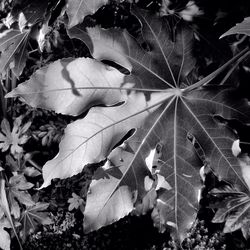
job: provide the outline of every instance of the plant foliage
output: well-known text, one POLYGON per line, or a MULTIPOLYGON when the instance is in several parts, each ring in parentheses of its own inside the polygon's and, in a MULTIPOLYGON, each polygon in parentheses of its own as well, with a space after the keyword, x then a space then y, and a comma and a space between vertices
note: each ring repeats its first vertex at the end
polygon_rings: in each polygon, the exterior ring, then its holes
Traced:
POLYGON ((235 187, 225 186, 219 189, 215 189, 210 193, 221 201, 217 202, 212 206, 218 209, 213 219, 213 223, 221 223, 225 222, 224 233, 230 233, 240 229, 242 231, 244 238, 248 239, 250 235, 249 227, 250 199, 249 194, 241 191, 235 187))
POLYGON ((225 37, 226 36, 238 34, 242 34, 250 36, 250 17, 246 17, 248 18, 245 18, 242 22, 237 24, 222 35, 221 38, 225 37))
POLYGON ((27 209, 23 211, 20 221, 24 230, 21 232, 23 232, 23 236, 22 234, 21 237, 23 240, 24 241, 28 235, 32 232, 34 232, 39 224, 47 225, 52 223, 52 221, 49 217, 48 214, 49 213, 43 210, 46 210, 49 204, 47 203, 41 203, 39 202, 31 206, 27 206, 27 209))
MULTIPOLYGON (((86 233, 110 224, 133 212, 137 214, 144 214, 151 211, 154 224, 163 232, 169 228, 175 237, 182 241, 195 220, 199 207, 200 196, 203 185, 200 175, 201 169, 208 173, 211 169, 219 178, 231 182, 232 188, 214 189, 212 194, 223 198, 213 222, 226 222, 225 232, 231 232, 242 227, 243 234, 247 239, 250 234, 247 230, 249 209, 248 185, 245 167, 232 151, 232 146, 238 138, 237 130, 229 126, 233 120, 247 125, 250 121, 250 112, 248 100, 238 91, 238 84, 230 76, 232 72, 249 54, 248 48, 241 51, 221 66, 205 77, 198 72, 198 62, 194 52, 197 40, 197 34, 188 23, 201 14, 198 8, 187 1, 186 7, 173 17, 167 13, 174 13, 165 2, 161 5, 160 14, 142 9, 129 1, 129 10, 121 21, 136 20, 136 24, 131 29, 123 29, 115 22, 115 27, 104 29, 93 16, 88 19, 86 16, 94 14, 100 8, 109 4, 108 0, 67 0, 65 6, 61 7, 62 1, 34 1, 23 11, 15 5, 5 21, 5 26, 0 36, 0 72, 4 73, 9 66, 18 78, 22 73, 29 57, 28 48, 32 39, 37 40, 41 50, 49 33, 53 14, 59 9, 58 22, 65 28, 71 42, 75 39, 85 44, 89 51, 89 57, 76 57, 61 58, 38 68, 29 78, 7 93, 6 98, 17 97, 33 108, 39 108, 65 115, 74 116, 74 121, 67 125, 60 143, 58 154, 43 165, 42 172, 44 181, 40 189, 49 186, 54 178, 64 179, 80 173, 86 166, 99 164, 89 188, 85 210, 83 207, 83 198, 73 193, 73 197, 69 199, 69 210, 80 208, 84 213, 83 227, 86 233), (223 77, 223 72, 233 64, 233 68, 223 77)), ((23 240, 41 224, 45 225, 51 223, 47 209, 50 204, 38 202, 28 192, 34 185, 26 180, 22 172, 12 171, 11 177, 1 176, 0 220, 10 222, 0 228, 0 236, 10 242, 4 228, 11 226, 15 230, 13 218, 22 224, 19 234, 23 240)), ((9 151, 19 163, 25 161, 23 145, 29 140, 27 133, 31 125, 31 121, 22 125, 22 116, 14 120, 12 129, 7 117, 2 119, 0 137, 0 147, 3 153, 9 151)), ((221 36, 238 33, 249 34, 243 30, 248 24, 248 19, 221 36)), ((117 12, 112 19, 117 19, 117 12)), ((129 27, 123 23, 121 27, 129 27)), ((118 3, 111 3, 116 7, 118 3)), ((1 168, 4 174, 5 168, 1 168)))
POLYGON ((234 85, 209 84, 227 65, 238 59, 241 55, 235 57, 227 64, 201 81, 190 82, 189 77, 193 72, 196 63, 192 53, 194 35, 191 29, 181 21, 175 25, 176 34, 175 39, 170 39, 169 20, 135 8, 133 12, 142 24, 142 30, 135 40, 126 30, 114 29, 103 30, 101 27, 87 28, 84 36, 93 58, 63 59, 53 63, 39 70, 26 82, 21 84, 6 97, 21 96, 30 106, 43 108, 66 114, 77 115, 91 108, 85 117, 69 124, 65 131, 65 135, 60 144, 59 154, 53 159, 47 162, 43 168, 44 187, 48 186, 53 178, 65 178, 81 172, 85 165, 108 160, 109 165, 103 167, 103 175, 93 180, 87 199, 84 227, 86 231, 91 231, 118 220, 132 211, 134 207, 142 203, 144 212, 153 208, 153 219, 162 230, 169 225, 182 240, 194 220, 198 209, 198 195, 202 186, 199 177, 199 171, 203 164, 196 152, 190 138, 195 138, 203 150, 211 168, 221 177, 239 184, 244 188, 245 184, 237 158, 232 155, 231 146, 237 135, 220 122, 220 117, 226 120, 237 119, 244 123, 249 121, 249 109, 247 101, 235 95, 234 85), (156 191, 154 183, 148 187, 145 183, 150 179, 157 185, 160 178, 156 178, 156 173, 164 178, 167 184, 156 191), (126 69, 129 74, 125 74, 110 66, 103 64, 101 60, 108 60, 126 69), (146 160, 152 151, 157 151, 157 157, 152 168, 147 166, 146 160), (124 141, 124 147, 116 147, 131 130, 130 137, 124 141), (152 198, 152 189, 157 193, 152 198))
POLYGON ((80 0, 72 1, 68 0, 67 3, 67 8, 66 10, 68 15, 69 21, 68 25, 70 26, 68 27, 72 27, 82 22, 87 15, 91 15, 93 14, 101 7, 105 4, 108 3, 108 0, 80 0))

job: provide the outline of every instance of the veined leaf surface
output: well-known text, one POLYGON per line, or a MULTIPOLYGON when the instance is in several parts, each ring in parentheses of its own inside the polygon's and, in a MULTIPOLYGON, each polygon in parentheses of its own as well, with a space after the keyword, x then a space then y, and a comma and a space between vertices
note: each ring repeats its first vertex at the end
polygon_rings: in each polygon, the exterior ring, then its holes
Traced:
MULTIPOLYGON (((118 29, 106 30, 97 27, 88 29, 81 38, 86 42, 95 59, 115 62, 128 70, 131 75, 122 75, 120 82, 110 81, 108 87, 113 91, 107 92, 98 102, 106 107, 92 107, 86 117, 72 123, 66 128, 64 137, 59 146, 60 150, 55 158, 47 162, 43 168, 44 183, 42 187, 49 185, 52 178, 65 178, 81 172, 85 164, 97 163, 108 158, 116 173, 103 167, 103 174, 92 182, 87 200, 84 225, 87 231, 95 230, 102 226, 107 225, 126 215, 142 202, 144 212, 155 206, 154 215, 157 224, 163 229, 168 226, 182 239, 195 218, 198 207, 198 198, 201 186, 199 174, 200 167, 204 164, 199 157, 190 139, 194 137, 203 151, 208 163, 220 177, 227 179, 246 188, 238 160, 232 155, 231 146, 237 135, 217 118, 230 119, 238 119, 243 122, 249 122, 249 107, 246 101, 237 96, 230 85, 208 85, 225 67, 245 55, 241 53, 207 77, 197 82, 188 82, 187 77, 192 71, 195 65, 195 60, 191 52, 193 37, 193 32, 180 21, 175 28, 176 38, 172 40, 167 20, 137 10, 136 14, 142 24, 143 37, 135 39, 126 32, 118 29), (126 147, 120 150, 114 149, 131 129, 135 133, 125 140, 126 147), (153 151, 157 151, 157 156, 153 162, 155 168, 148 168, 147 161, 153 151), (155 189, 157 196, 147 195, 155 189), (116 99, 112 100, 113 93, 116 93, 116 99), (160 178, 163 184, 158 186, 160 178), (156 178, 156 172, 160 177, 156 178)), ((48 66, 46 70, 38 71, 37 75, 45 79, 45 84, 40 84, 39 96, 44 97, 46 92, 62 77, 56 73, 52 81, 46 81, 52 68, 56 71, 61 64, 57 62, 48 66)), ((28 84, 21 85, 8 96, 23 96, 39 83, 34 76, 28 84), (25 86, 25 91, 20 90, 25 86)), ((82 91, 80 101, 73 106, 79 113, 92 105, 88 92, 82 91), (83 102, 86 95, 89 101, 83 102)), ((75 59, 73 64, 78 60, 79 68, 75 67, 68 73, 82 72, 79 79, 85 79, 88 71, 84 61, 93 59, 75 59)), ((56 99, 49 99, 50 106, 43 100, 39 102, 39 107, 51 108, 58 112, 56 99)), ((60 112, 75 115, 74 110, 62 105, 60 112)), ((99 81, 102 77, 97 77, 97 82, 91 81, 92 86, 101 91, 99 81)), ((75 84, 77 90, 89 88, 89 82, 82 81, 82 88, 75 84)), ((33 98, 27 100, 34 107, 33 98)), ((95 66, 99 63, 95 63, 91 69, 96 72, 95 66)), ((111 74, 119 74, 113 68, 111 74)))
POLYGON ((250 201, 249 192, 242 192, 236 187, 225 186, 225 187, 213 189, 210 193, 217 198, 219 202, 212 205, 214 208, 218 208, 213 219, 213 223, 221 223, 225 222, 224 231, 226 233, 230 233, 235 231, 241 229, 243 236, 247 239, 249 239, 250 233, 249 229, 250 201))
POLYGON ((46 210, 50 204, 46 203, 39 202, 34 205, 26 208, 23 212, 21 216, 20 221, 22 225, 23 230, 23 234, 21 236, 22 240, 25 241, 26 237, 30 234, 34 232, 37 228, 39 224, 46 225, 53 223, 49 216, 49 214, 46 210))
POLYGON ((18 76, 20 75, 22 71, 25 66, 27 57, 27 50, 26 46, 28 38, 30 32, 29 30, 21 32, 19 30, 13 29, 3 31, 0 35, 0 49, 1 53, 0 60, 0 73, 2 73, 11 62, 14 61, 14 73, 18 76))
POLYGON ((9 222, 6 218, 1 218, 0 221, 0 247, 4 250, 10 250, 10 246, 11 240, 10 242, 10 237, 9 233, 4 229, 7 228, 11 228, 11 226, 9 222))
POLYGON ((250 17, 246 17, 248 18, 245 18, 242 22, 237 24, 222 35, 221 36, 220 38, 222 38, 226 36, 238 34, 243 34, 249 36, 250 36, 250 17))
POLYGON ((109 0, 75 0, 73 1, 68 1, 66 10, 69 18, 69 27, 72 27, 77 24, 82 22, 85 17, 85 16, 94 14, 101 6, 105 5, 108 1, 109 0))
POLYGON ((85 111, 90 107, 94 105, 103 104, 110 105, 120 101, 122 101, 120 88, 123 82, 124 75, 117 70, 93 59, 87 58, 81 58, 75 59, 70 58, 57 61, 36 71, 27 82, 21 84, 6 96, 9 97, 21 96, 23 100, 33 107, 38 107, 50 110, 53 110, 59 113, 74 115, 78 115, 85 111))

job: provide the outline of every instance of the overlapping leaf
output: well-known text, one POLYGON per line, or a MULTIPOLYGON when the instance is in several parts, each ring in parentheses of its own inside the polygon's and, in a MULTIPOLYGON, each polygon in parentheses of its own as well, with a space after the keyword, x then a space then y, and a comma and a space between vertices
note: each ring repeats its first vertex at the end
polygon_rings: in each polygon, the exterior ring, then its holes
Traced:
POLYGON ((42 0, 44 1, 36 0, 31 1, 21 0, 23 1, 14 2, 12 7, 12 11, 10 12, 4 22, 9 29, 14 22, 18 22, 19 29, 23 32, 23 29, 29 26, 29 27, 35 24, 39 21, 43 21, 43 18, 44 20, 46 14, 46 10, 48 6, 48 0, 42 0), (20 5, 22 5, 22 8, 20 8, 20 5))
MULTIPOLYGON (((36 0, 31 2, 23 1, 17 3, 13 3, 13 7, 11 12, 8 15, 2 22, 9 28, 1 31, 0 36, 0 50, 1 54, 0 59, 0 73, 4 72, 5 69, 10 65, 13 70, 14 74, 19 77, 23 71, 27 61, 28 55, 27 45, 30 37, 36 38, 39 29, 38 24, 39 22, 43 22, 49 19, 49 11, 47 14, 48 1, 46 0, 44 1, 36 0), (22 7, 21 10, 19 5, 23 5, 23 9, 22 7)), ((52 3, 56 5, 56 2, 52 3)))
POLYGON ((226 36, 237 34, 242 34, 250 36, 250 17, 246 17, 248 18, 245 18, 242 22, 237 24, 222 35, 221 38, 225 37, 226 36))
POLYGON ((73 0, 75 1, 68 0, 67 7, 67 9, 66 9, 69 19, 69 27, 72 27, 77 24, 82 22, 84 18, 88 15, 91 15, 95 13, 101 6, 105 5, 108 1, 109 0, 73 0))
MULTIPOLYGON (((4 231, 2 231, 5 226, 7 227, 11 226, 12 230, 13 230, 18 242, 21 249, 22 249, 22 247, 18 237, 14 223, 12 219, 9 203, 7 199, 5 183, 5 180, 1 178, 0 179, 0 205, 1 209, 5 215, 5 216, 0 219, 3 220, 3 228, 1 228, 1 237, 4 237, 8 243, 9 242, 9 238, 7 234, 6 235, 4 231), (8 219, 7 220, 6 222, 4 218, 8 219)), ((9 246, 7 243, 6 248, 8 249, 8 245, 9 246)))
MULTIPOLYGON (((125 104, 117 107, 108 107, 110 108, 96 107, 91 109, 88 114, 87 119, 81 119, 67 126, 65 133, 65 138, 61 141, 59 154, 53 159, 45 164, 43 168, 43 172, 44 182, 42 187, 48 186, 53 178, 66 178, 81 172, 84 166, 90 163, 96 163, 104 160, 111 151, 114 146, 125 136, 130 129, 141 127, 145 119, 150 112, 147 108, 147 104, 144 94, 133 94, 130 95, 125 104)), ((155 106, 161 102, 162 94, 158 93, 152 101, 155 106)), ((152 111, 155 108, 151 107, 152 111)))
POLYGON ((0 148, 2 152, 8 151, 9 147, 11 152, 14 156, 17 154, 21 153, 23 149, 21 145, 25 144, 28 141, 29 137, 25 134, 29 128, 31 124, 31 122, 29 122, 22 126, 21 123, 22 123, 22 119, 23 118, 19 117, 15 119, 13 127, 11 131, 10 125, 7 119, 4 118, 1 123, 0 138, 0 148))
POLYGON ((111 29, 105 30, 98 27, 92 28, 85 28, 83 23, 69 30, 69 36, 80 39, 87 44, 94 58, 101 60, 110 60, 122 66, 131 72, 137 78, 137 83, 135 87, 141 88, 160 89, 164 89, 168 87, 176 87, 179 85, 188 84, 185 78, 194 67, 195 61, 192 55, 193 37, 193 31, 187 27, 183 22, 177 25, 179 30, 173 42, 171 36, 172 31, 169 25, 168 19, 159 19, 157 16, 137 10, 135 13, 142 23, 142 28, 143 36, 138 36, 136 40, 130 36, 129 33, 118 29, 111 29), (140 79, 147 79, 147 81, 143 81, 140 79), (86 36, 86 29, 89 36, 86 36))
POLYGON ((23 175, 19 175, 15 176, 12 176, 9 181, 8 195, 8 199, 10 203, 11 214, 14 215, 15 219, 20 217, 20 207, 17 201, 26 206, 30 206, 34 205, 34 200, 33 202, 31 195, 26 191, 29 189, 34 186, 33 185, 33 184, 26 181, 25 177, 23 175))
POLYGON ((30 30, 24 30, 22 33, 20 30, 16 29, 11 29, 3 31, 0 35, 0 53, 1 51, 0 60, 0 73, 2 73, 11 62, 14 62, 13 68, 16 75, 19 76, 21 73, 26 63, 27 55, 27 50, 26 46, 27 42, 30 32, 30 30))
POLYGON ((240 229, 247 240, 250 236, 249 226, 250 226, 249 220, 250 216, 250 198, 248 192, 242 192, 236 187, 224 186, 224 187, 212 190, 210 193, 218 199, 216 203, 212 206, 218 209, 213 219, 213 223, 221 223, 225 222, 224 231, 226 233, 233 232, 240 229))
MULTIPOLYGON (((134 207, 143 204, 143 213, 154 205, 154 217, 161 228, 170 226, 182 239, 194 220, 198 207, 198 198, 201 186, 199 172, 202 163, 190 139, 194 138, 199 144, 212 168, 222 177, 230 180, 246 188, 239 163, 232 154, 231 147, 236 135, 224 125, 218 117, 226 119, 238 119, 244 122, 249 122, 249 108, 247 102, 239 97, 229 86, 210 86, 206 84, 223 70, 225 65, 204 79, 192 85, 185 79, 196 64, 191 52, 193 32, 180 21, 175 28, 177 35, 175 41, 171 39, 167 20, 137 10, 136 14, 143 26, 143 37, 135 39, 125 31, 117 30, 103 30, 98 27, 87 29, 89 37, 86 41, 94 57, 99 60, 109 60, 126 68, 131 75, 122 75, 120 82, 108 81, 111 92, 105 92, 104 96, 96 101, 93 89, 91 93, 95 104, 111 105, 123 100, 119 105, 108 107, 92 107, 85 118, 72 123, 66 128, 64 137, 60 144, 59 154, 43 167, 44 187, 50 184, 51 178, 65 178, 80 172, 86 164, 99 162, 108 157, 117 171, 105 170, 91 185, 87 200, 84 226, 88 232, 113 222, 129 213, 134 207), (146 179, 158 183, 145 162, 153 150, 160 151, 154 163, 164 187, 157 189, 153 184, 149 191, 146 179), (126 140, 125 149, 113 149, 131 129, 135 133, 126 140), (155 191, 158 197, 148 196, 148 200, 144 199, 148 193, 155 191), (116 98, 108 101, 115 92, 116 98)), ((61 74, 54 74, 54 81, 46 81, 50 76, 49 72, 52 68, 56 72, 62 71, 61 62, 57 62, 40 71, 29 82, 22 85, 7 96, 25 96, 26 91, 28 96, 36 91, 29 92, 28 88, 37 88, 39 82, 41 87, 38 91, 40 100, 37 104, 32 97, 25 100, 32 105, 58 110, 57 99, 42 100, 55 83, 62 80, 61 74)), ((89 82, 84 80, 90 68, 86 67, 86 61, 93 63, 92 59, 77 59, 72 61, 73 66, 77 61, 80 66, 68 71, 75 84, 78 80, 72 76, 78 75, 83 85, 78 89, 78 83, 76 90, 89 88, 89 82), (74 72, 84 72, 79 75, 74 72)), ((88 91, 81 91, 80 101, 75 104, 74 108, 79 113, 92 105, 91 98, 88 91), (83 101, 86 95, 87 101, 83 101)), ((90 80, 91 84, 103 94, 99 84, 100 78, 96 77, 97 82, 90 80)), ((62 105, 60 112, 76 114, 66 106, 62 105)), ((73 90, 63 84, 61 92, 73 90)), ((241 57, 236 55, 227 65, 241 57)), ((60 88, 52 90, 60 93, 60 88)), ((118 71, 112 69, 116 76, 118 71)), ((74 101, 78 95, 73 95, 74 101)), ((96 68, 91 69, 96 72, 96 68)))
POLYGON ((4 250, 10 250, 10 237, 9 233, 4 229, 7 228, 11 228, 11 226, 7 219, 8 218, 1 218, 0 221, 0 248, 4 250))
POLYGON ((109 158, 109 168, 101 168, 96 174, 90 186, 85 211, 84 227, 86 232, 98 229, 104 225, 112 223, 129 214, 133 209, 134 203, 137 199, 139 195, 146 194, 143 183, 144 178, 142 177, 149 174, 144 166, 133 166, 131 169, 130 160, 133 154, 130 152, 125 152, 117 147, 109 158), (117 152, 120 156, 120 158, 116 158, 117 152), (140 179, 136 178, 140 175, 140 179), (99 196, 101 192, 103 195, 99 196))

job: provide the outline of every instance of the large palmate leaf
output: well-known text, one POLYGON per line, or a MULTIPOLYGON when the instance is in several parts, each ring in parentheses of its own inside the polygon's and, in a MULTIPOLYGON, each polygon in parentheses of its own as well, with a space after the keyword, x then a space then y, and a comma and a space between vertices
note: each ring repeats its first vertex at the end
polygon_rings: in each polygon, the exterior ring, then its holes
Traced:
POLYGON ((59 153, 55 158, 47 162, 43 168, 44 183, 42 187, 48 186, 53 178, 65 178, 80 172, 86 164, 96 163, 108 159, 108 164, 99 169, 91 185, 87 200, 84 225, 87 232, 113 222, 129 213, 135 207, 143 213, 154 207, 154 215, 155 223, 164 230, 169 225, 182 239, 196 216, 201 185, 199 174, 200 167, 203 165, 190 138, 194 138, 204 152, 206 160, 218 175, 239 184, 242 188, 246 187, 237 158, 232 155, 231 146, 237 135, 220 120, 237 119, 249 123, 249 108, 247 102, 236 95, 230 84, 218 86, 209 84, 220 72, 233 62, 246 55, 243 52, 205 78, 195 83, 187 81, 195 65, 195 60, 191 52, 193 44, 193 32, 180 21, 174 28, 177 37, 172 37, 167 19, 136 10, 135 12, 142 24, 142 36, 135 39, 125 31, 117 29, 103 30, 99 27, 83 29, 83 33, 78 36, 75 32, 69 34, 85 41, 95 59, 70 59, 64 69, 62 65, 66 60, 58 61, 35 73, 28 82, 20 85, 6 97, 21 96, 29 104, 67 114, 77 115, 89 108, 87 116, 70 124, 65 130, 65 134, 59 146, 59 153), (113 68, 100 63, 97 59, 115 63, 127 69, 130 75, 124 75, 113 68), (148 167, 149 157, 153 157, 152 166, 148 167), (125 145, 118 147, 126 135, 125 145), (67 77, 64 76, 63 69, 67 71, 67 77), (69 104, 65 97, 70 97, 69 104), (63 84, 58 87, 57 82, 63 84), (102 106, 96 107, 96 103, 102 106))
POLYGON ((73 0, 68 0, 67 5, 67 9, 66 9, 69 19, 69 27, 72 27, 77 24, 82 22, 84 18, 88 15, 91 15, 95 13, 101 6, 105 5, 108 1, 109 0, 77 0, 71 1, 73 0))
POLYGON ((242 34, 250 36, 250 17, 246 17, 248 18, 245 18, 242 22, 237 24, 222 35, 221 38, 225 37, 226 36, 237 34, 242 34))

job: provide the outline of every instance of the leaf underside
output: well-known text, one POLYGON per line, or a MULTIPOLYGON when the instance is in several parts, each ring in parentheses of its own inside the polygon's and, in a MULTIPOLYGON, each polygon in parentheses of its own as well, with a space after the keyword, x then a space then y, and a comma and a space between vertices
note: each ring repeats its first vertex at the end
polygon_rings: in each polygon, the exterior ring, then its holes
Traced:
MULTIPOLYGON (((221 117, 227 120, 238 119, 243 122, 249 122, 249 109, 246 101, 236 96, 234 91, 227 86, 209 86, 208 81, 194 83, 187 80, 195 67, 195 59, 192 54, 193 38, 193 31, 181 21, 176 25, 176 40, 171 40, 168 19, 158 17, 143 11, 135 10, 134 12, 141 22, 143 37, 135 39, 126 32, 118 29, 103 30, 99 27, 83 29, 81 35, 68 31, 71 35, 83 40, 87 45, 95 59, 83 58, 57 61, 34 74, 31 79, 11 92, 7 97, 20 96, 30 105, 53 110, 65 114, 76 115, 90 108, 86 117, 69 124, 65 131, 65 135, 59 146, 59 154, 53 159, 47 162, 43 168, 44 187, 48 186, 53 178, 65 178, 81 172, 86 164, 96 163, 108 159, 109 164, 102 167, 102 173, 94 177, 87 199, 84 224, 86 231, 91 231, 118 220, 143 203, 143 212, 153 208, 155 223, 163 229, 170 227, 179 238, 183 239, 187 230, 192 224, 197 213, 201 185, 199 171, 203 164, 190 140, 190 136, 196 139, 203 151, 209 166, 221 177, 245 187, 238 161, 232 154, 231 147, 236 135, 215 117, 221 117), (126 76, 117 70, 100 62, 102 60, 109 60, 127 69, 131 73, 126 76), (131 129, 134 133, 120 147, 113 149, 131 129), (152 183, 160 184, 156 174, 164 178, 165 184, 158 189, 152 183), (150 164, 149 155, 154 155, 150 164), (60 81, 61 86, 53 87, 60 81), (92 69, 96 74, 89 74, 92 69), (65 68, 68 74, 65 79, 65 68), (57 72, 53 77, 51 72, 57 72), (67 103, 67 97, 72 101, 67 103), (102 106, 91 107, 97 104, 102 106)), ((212 80, 223 68, 206 79, 212 80)))

